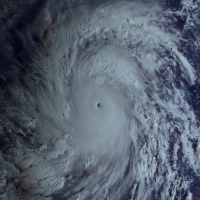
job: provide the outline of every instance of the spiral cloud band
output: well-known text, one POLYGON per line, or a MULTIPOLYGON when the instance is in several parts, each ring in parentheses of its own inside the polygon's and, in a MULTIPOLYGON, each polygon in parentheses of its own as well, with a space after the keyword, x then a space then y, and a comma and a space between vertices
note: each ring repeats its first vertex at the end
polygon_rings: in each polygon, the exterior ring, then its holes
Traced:
MULTIPOLYGON (((198 141, 199 133, 198 120, 195 112, 187 100, 188 87, 194 86, 197 80, 197 74, 191 61, 186 57, 181 49, 181 43, 184 39, 177 25, 180 19, 185 16, 183 11, 184 5, 189 11, 190 5, 182 0, 182 10, 174 12, 156 3, 133 1, 107 1, 103 3, 88 5, 88 2, 55 1, 48 1, 43 4, 39 1, 32 3, 33 13, 22 12, 19 16, 10 19, 1 34, 8 45, 2 48, 2 56, 9 67, 1 73, 1 114, 0 171, 0 199, 39 200, 84 200, 92 199, 97 200, 108 199, 113 200, 138 199, 182 199, 192 199, 194 194, 191 190, 191 178, 186 178, 186 173, 182 172, 184 168, 190 169, 195 177, 199 177, 200 146, 198 141), (27 21, 22 17, 28 16, 27 21)), ((192 8, 197 8, 195 3, 192 8)))

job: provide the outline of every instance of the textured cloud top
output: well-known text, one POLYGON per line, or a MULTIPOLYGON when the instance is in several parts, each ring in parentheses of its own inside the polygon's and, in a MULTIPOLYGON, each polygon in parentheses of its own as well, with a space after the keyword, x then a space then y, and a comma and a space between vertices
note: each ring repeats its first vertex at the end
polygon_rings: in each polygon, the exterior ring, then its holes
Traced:
POLYGON ((176 12, 165 9, 156 3, 129 2, 123 1, 105 2, 100 5, 65 1, 48 1, 42 4, 38 1, 33 3, 31 7, 24 5, 23 12, 19 11, 19 15, 5 12, 5 17, 9 17, 9 23, 1 22, 4 26, 1 32, 2 37, 1 46, 2 55, 0 80, 1 90, 0 147, 1 151, 0 158, 0 199, 39 200, 84 200, 92 199, 96 200, 105 199, 115 200, 130 199, 178 199, 181 192, 188 199, 192 199, 191 182, 180 169, 189 169, 197 178, 199 171, 200 149, 198 140, 199 134, 198 120, 195 112, 187 99, 190 86, 194 87, 197 82, 197 73, 194 67, 194 63, 186 57, 181 47, 183 41, 182 32, 177 26, 187 14, 184 10, 184 6, 191 10, 191 5, 182 2, 182 9, 176 12))

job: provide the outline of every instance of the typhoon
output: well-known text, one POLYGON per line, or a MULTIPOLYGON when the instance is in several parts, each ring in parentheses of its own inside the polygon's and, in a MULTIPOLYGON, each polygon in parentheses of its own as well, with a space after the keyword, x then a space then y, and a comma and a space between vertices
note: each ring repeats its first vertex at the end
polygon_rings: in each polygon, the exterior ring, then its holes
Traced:
POLYGON ((174 1, 122 1, 118 0, 96 1, 70 1, 65 0, 29 1, 8 1, 1 0, 0 31, 0 200, 164 200, 169 199, 180 200, 185 199, 190 200, 199 198, 200 176, 199 101, 199 81, 200 25, 198 21, 200 16, 199 2, 183 0, 173 4, 174 1))

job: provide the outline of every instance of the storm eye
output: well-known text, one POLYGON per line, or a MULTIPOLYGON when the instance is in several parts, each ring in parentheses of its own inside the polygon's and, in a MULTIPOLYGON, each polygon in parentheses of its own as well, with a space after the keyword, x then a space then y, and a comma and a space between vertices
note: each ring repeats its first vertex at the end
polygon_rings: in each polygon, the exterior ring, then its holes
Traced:
POLYGON ((96 104, 99 109, 101 106, 100 102, 99 102, 96 104))

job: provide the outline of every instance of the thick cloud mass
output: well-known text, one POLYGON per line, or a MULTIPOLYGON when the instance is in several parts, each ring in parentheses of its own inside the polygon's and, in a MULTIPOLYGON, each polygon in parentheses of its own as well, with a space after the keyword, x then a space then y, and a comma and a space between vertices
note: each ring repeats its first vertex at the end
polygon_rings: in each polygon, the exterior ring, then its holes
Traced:
MULTIPOLYGON (((179 10, 173 11, 162 4, 133 1, 108 1, 100 4, 84 2, 52 1, 42 3, 38 2, 22 5, 22 11, 16 11, 20 4, 12 7, 13 12, 4 11, 2 15, 1 48, 1 68, 0 81, 1 87, 0 104, 1 112, 0 125, 1 129, 0 138, 0 199, 4 200, 75 200, 97 200, 108 199, 112 200, 159 199, 195 199, 198 194, 196 190, 199 181, 200 152, 198 118, 197 112, 192 104, 198 95, 191 99, 189 88, 196 87, 198 80, 198 71, 194 58, 189 59, 186 55, 184 45, 190 40, 183 37, 183 32, 195 22, 197 15, 191 15, 191 10, 198 9, 198 3, 189 4, 183 0, 179 10), (196 183, 195 190, 190 188, 195 178, 196 183)), ((199 50, 199 45, 196 34, 193 40, 199 50)))

